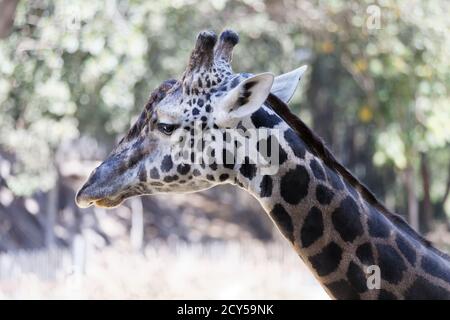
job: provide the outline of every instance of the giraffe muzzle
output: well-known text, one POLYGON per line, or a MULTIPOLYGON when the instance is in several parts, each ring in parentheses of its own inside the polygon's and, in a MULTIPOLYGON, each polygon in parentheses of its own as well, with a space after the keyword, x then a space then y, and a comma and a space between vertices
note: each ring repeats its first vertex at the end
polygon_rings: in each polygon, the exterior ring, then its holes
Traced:
POLYGON ((83 208, 87 208, 93 205, 100 207, 114 207, 120 204, 123 200, 121 194, 124 188, 123 180, 121 176, 117 177, 114 173, 118 168, 110 162, 115 162, 115 158, 112 159, 108 159, 95 169, 85 183, 76 194, 75 201, 78 207, 83 208))
POLYGON ((112 198, 105 196, 96 196, 86 191, 87 188, 83 186, 78 192, 75 199, 77 206, 81 208, 87 208, 93 205, 97 207, 110 208, 116 207, 122 203, 124 199, 124 197, 120 195, 116 197, 112 198))
POLYGON ((99 199, 97 199, 93 197, 86 192, 84 191, 87 189, 87 185, 85 184, 77 193, 75 198, 77 206, 81 208, 87 208, 94 204, 94 202, 99 199))

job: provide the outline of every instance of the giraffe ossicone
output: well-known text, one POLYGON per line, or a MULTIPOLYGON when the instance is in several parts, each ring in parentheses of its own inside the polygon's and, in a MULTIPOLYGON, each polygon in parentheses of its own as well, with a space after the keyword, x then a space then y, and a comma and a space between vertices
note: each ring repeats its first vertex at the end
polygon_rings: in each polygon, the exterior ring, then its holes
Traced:
POLYGON ((219 38, 211 31, 200 32, 186 69, 179 80, 166 80, 153 92, 136 122, 107 158, 95 169, 77 194, 76 201, 80 207, 96 206, 115 207, 131 196, 173 192, 194 192, 225 183, 235 184, 253 194, 280 230, 332 298, 339 299, 450 299, 450 258, 434 248, 399 217, 384 207, 367 188, 339 163, 316 135, 298 118, 289 111, 287 105, 306 69, 302 67, 278 77, 268 73, 256 75, 245 73, 233 73, 231 66, 232 52, 239 39, 235 32, 226 29, 219 38), (377 286, 367 285, 377 275, 377 286), (379 270, 379 275, 368 274, 366 270, 379 270))

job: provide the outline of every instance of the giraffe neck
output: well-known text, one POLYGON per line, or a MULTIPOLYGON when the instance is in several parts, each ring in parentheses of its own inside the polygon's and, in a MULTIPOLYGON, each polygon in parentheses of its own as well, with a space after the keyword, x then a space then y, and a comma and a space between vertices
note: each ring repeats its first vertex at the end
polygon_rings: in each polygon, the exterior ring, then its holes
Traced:
POLYGON ((400 219, 384 214, 378 206, 372 203, 345 178, 334 169, 327 166, 321 158, 313 154, 305 141, 276 115, 271 114, 266 109, 253 116, 253 123, 258 122, 257 117, 277 117, 279 122, 278 127, 282 133, 279 138, 280 156, 280 167, 275 175, 261 175, 249 180, 243 169, 235 180, 257 198, 283 235, 288 239, 300 257, 311 270, 327 292, 335 299, 404 299, 439 298, 450 299, 450 262, 444 255, 424 241, 400 219))

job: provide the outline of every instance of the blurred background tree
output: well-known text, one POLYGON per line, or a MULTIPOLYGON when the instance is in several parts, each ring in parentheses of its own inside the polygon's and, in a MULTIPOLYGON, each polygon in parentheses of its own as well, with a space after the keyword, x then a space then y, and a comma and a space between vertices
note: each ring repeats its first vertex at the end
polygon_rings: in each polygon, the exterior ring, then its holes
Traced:
MULTIPOLYGON (((35 224, 53 228, 54 223, 67 228, 64 205, 54 205, 55 217, 48 219, 51 190, 58 186, 58 194, 76 220, 82 214, 71 206, 76 183, 68 184, 69 193, 62 192, 59 186, 77 169, 72 161, 100 160, 126 131, 143 106, 151 90, 164 80, 182 74, 197 32, 204 29, 219 31, 226 27, 238 30, 242 41, 235 51, 233 64, 236 71, 254 73, 268 71, 278 74, 308 63, 310 70, 291 106, 328 143, 339 159, 391 208, 407 217, 415 228, 430 232, 438 220, 446 222, 450 213, 450 119, 449 92, 450 21, 447 16, 450 3, 444 0, 419 1, 367 0, 287 0, 283 1, 241 0, 194 1, 188 0, 156 1, 55 1, 33 0, 29 1, 0 1, 5 9, 8 2, 11 9, 2 11, 0 50, 0 185, 0 213, 13 210, 11 196, 24 202, 27 219, 33 217, 35 224), (33 211, 29 199, 36 199, 39 209, 33 211)), ((0 231, 15 244, 14 236, 6 231, 0 231)), ((157 205, 151 209, 155 214, 166 209, 157 205)), ((246 225, 256 225, 253 215, 246 225)), ((244 218, 240 217, 232 222, 240 224, 244 218)), ((262 226, 258 232, 268 232, 262 226)), ((256 206, 247 211, 258 211, 256 206)))

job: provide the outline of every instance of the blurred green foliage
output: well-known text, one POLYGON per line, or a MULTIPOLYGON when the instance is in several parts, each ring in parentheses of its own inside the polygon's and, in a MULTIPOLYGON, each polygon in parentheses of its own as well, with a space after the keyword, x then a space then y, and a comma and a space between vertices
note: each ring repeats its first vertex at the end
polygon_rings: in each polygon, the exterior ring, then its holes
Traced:
MULTIPOLYGON (((450 159, 450 119, 449 92, 450 21, 446 13, 450 12, 450 5, 446 0, 416 1, 322 0, 276 1, 246 0, 193 1, 189 0, 155 1, 23 1, 19 3, 12 34, 0 42, 0 148, 15 157, 13 173, 7 180, 8 185, 16 194, 28 194, 36 190, 49 190, 57 179, 55 154, 62 143, 87 135, 93 137, 108 150, 118 135, 124 134, 133 118, 144 104, 151 90, 164 80, 181 74, 197 34, 202 29, 221 30, 226 27, 238 30, 242 41, 235 51, 234 70, 245 72, 286 72, 302 64, 310 64, 309 77, 303 81, 302 94, 298 94, 292 104, 304 120, 318 131, 351 169, 392 206, 402 209, 405 205, 403 181, 392 174, 411 168, 419 178, 419 154, 425 153, 431 172, 431 194, 433 202, 441 202, 448 183, 447 170, 450 159)), ((422 188, 418 177, 415 192, 421 197, 422 188)))

